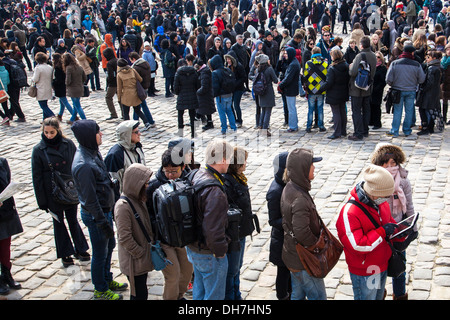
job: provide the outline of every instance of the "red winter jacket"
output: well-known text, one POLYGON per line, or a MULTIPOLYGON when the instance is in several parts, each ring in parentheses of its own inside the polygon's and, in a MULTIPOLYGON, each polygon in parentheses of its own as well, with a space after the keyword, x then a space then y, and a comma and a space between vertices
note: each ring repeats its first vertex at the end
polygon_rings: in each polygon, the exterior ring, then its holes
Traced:
MULTIPOLYGON (((386 237, 385 230, 381 227, 376 228, 363 211, 355 205, 347 203, 341 210, 336 226, 339 238, 344 247, 345 258, 350 272, 359 276, 367 276, 380 273, 386 271, 388 266, 388 261, 392 253, 391 249, 385 238, 386 237)), ((390 223, 397 223, 391 216, 390 208, 387 201, 379 206, 379 212, 375 209, 361 202, 358 197, 356 190, 357 186, 352 190, 350 199, 355 200, 368 210, 373 217, 381 226, 390 223)))

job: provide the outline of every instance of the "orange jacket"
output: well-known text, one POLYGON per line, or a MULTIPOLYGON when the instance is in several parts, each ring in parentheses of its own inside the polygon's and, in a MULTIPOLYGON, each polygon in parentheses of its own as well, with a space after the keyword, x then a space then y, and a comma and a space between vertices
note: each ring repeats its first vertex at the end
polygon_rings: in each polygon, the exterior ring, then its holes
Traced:
POLYGON ((113 43, 112 42, 112 35, 108 33, 106 34, 105 35, 104 42, 101 46, 100 48, 100 52, 102 59, 102 68, 105 69, 107 68, 107 62, 108 62, 104 56, 103 55, 103 50, 107 48, 108 47, 112 48, 116 57, 117 57, 116 51, 113 43))

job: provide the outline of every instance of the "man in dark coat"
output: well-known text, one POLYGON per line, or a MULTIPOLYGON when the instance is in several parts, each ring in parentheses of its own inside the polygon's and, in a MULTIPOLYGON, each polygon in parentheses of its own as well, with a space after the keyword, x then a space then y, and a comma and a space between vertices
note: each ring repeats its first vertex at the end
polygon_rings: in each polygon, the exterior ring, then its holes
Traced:
POLYGON ((201 128, 205 131, 214 127, 212 119, 212 114, 216 111, 215 107, 213 91, 212 86, 212 78, 211 71, 202 59, 197 59, 197 68, 199 84, 199 87, 196 93, 197 94, 198 104, 197 114, 201 116, 206 116, 207 120, 207 124, 201 128))

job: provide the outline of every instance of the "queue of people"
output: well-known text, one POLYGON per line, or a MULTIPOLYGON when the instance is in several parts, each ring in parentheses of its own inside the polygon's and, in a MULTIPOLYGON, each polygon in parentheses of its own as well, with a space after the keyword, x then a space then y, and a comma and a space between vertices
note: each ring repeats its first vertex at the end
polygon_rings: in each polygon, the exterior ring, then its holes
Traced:
MULTIPOLYGON (((162 183, 187 176, 195 167, 190 144, 181 139, 167 148, 156 175, 146 166, 140 138, 141 133, 156 125, 145 99, 157 97, 155 79, 160 65, 165 83, 165 99, 177 95, 178 135, 183 136, 184 110, 188 110, 192 139, 196 136, 194 121, 204 121, 203 131, 214 128, 212 115, 218 110, 221 133, 236 132, 244 124, 240 105, 243 94, 251 95, 256 107, 254 128, 269 137, 272 109, 275 105, 275 87, 282 99, 286 133, 299 132, 298 96, 308 98, 306 133, 315 128, 324 133, 324 101, 332 107, 334 132, 328 139, 347 137, 347 101, 351 102, 353 130, 348 140, 361 141, 369 135, 369 124, 375 130, 381 128, 381 97, 388 84, 388 98, 393 115, 392 127, 387 135, 398 138, 404 107, 403 134, 409 137, 416 122, 415 106, 419 107, 419 136, 441 132, 446 121, 447 101, 444 93, 442 111, 440 92, 448 86, 446 75, 450 50, 435 11, 406 16, 403 2, 397 1, 388 9, 386 4, 334 1, 269 2, 267 15, 265 5, 256 1, 196 4, 178 1, 142 3, 100 1, 93 5, 82 0, 79 7, 83 20, 78 28, 73 27, 67 3, 40 4, 32 1, 4 11, 1 18, 5 35, 0 44, 0 72, 3 90, 8 89, 10 106, 3 104, 2 125, 8 125, 16 114, 18 123, 26 121, 19 104, 19 90, 27 85, 18 81, 25 70, 24 58, 32 74, 29 93, 35 97, 43 113, 41 142, 33 149, 32 163, 34 188, 39 208, 54 213, 54 231, 57 254, 65 268, 73 264, 72 256, 82 261, 91 260, 91 276, 94 287, 94 299, 119 300, 129 284, 114 281, 111 271, 112 253, 117 243, 121 270, 129 279, 131 299, 148 299, 147 276, 153 269, 148 242, 140 225, 132 217, 136 208, 151 239, 158 240, 151 195, 162 183), (102 144, 102 131, 95 120, 87 119, 80 100, 89 95, 89 82, 92 91, 102 90, 99 79, 100 64, 107 75, 105 101, 112 120, 122 117, 124 121, 117 127, 118 142, 103 159, 98 147, 102 144), (72 176, 78 195, 81 219, 89 231, 92 254, 76 220, 78 205, 55 205, 51 189, 52 167, 72 176), (338 10, 346 32, 346 22, 350 20, 351 38, 347 51, 342 48, 342 38, 334 35, 338 10), (65 108, 72 115, 68 123, 78 143, 78 147, 63 134, 60 126, 65 108), (57 116, 47 105, 54 95, 59 98, 60 110, 57 116), (372 25, 369 18, 379 14, 381 26, 372 25), (361 68, 365 70, 366 86, 362 86, 361 68), (120 115, 116 111, 113 96, 119 101, 120 115), (61 222, 66 217, 71 235, 61 222), (181 155, 182 161, 174 161, 174 154, 181 155), (28 63, 28 53, 35 64, 28 63), (135 113, 130 121, 130 107, 135 113), (140 129, 138 118, 145 124, 140 129), (280 22, 284 30, 278 32, 280 22), (132 206, 122 196, 131 200, 132 206)), ((224 187, 208 186, 199 195, 197 212, 203 234, 198 241, 181 248, 161 244, 172 264, 164 268, 164 299, 182 299, 192 283, 194 299, 240 300, 239 279, 247 237, 258 229, 257 218, 252 214, 248 183, 245 173, 248 152, 243 148, 215 138, 206 148, 205 166, 198 169, 192 181, 194 186, 206 180, 216 180, 224 187), (239 239, 231 244, 227 228, 228 210, 232 205, 241 211, 239 239)), ((351 192, 351 198, 382 223, 377 229, 361 218, 364 210, 348 201, 341 210, 336 227, 344 249, 356 299, 383 299, 387 265, 392 252, 389 238, 401 218, 414 212, 407 173, 401 166, 405 161, 401 148, 380 146, 364 174, 364 179, 351 192), (365 260, 377 268, 381 286, 373 291, 367 285, 369 273, 365 260)), ((314 177, 314 163, 321 161, 311 150, 298 148, 277 156, 274 181, 267 195, 270 224, 273 228, 270 260, 277 265, 277 299, 327 299, 324 281, 309 274, 299 258, 295 243, 308 247, 316 242, 320 234, 319 214, 309 193, 314 177)), ((19 286, 12 278, 9 247, 12 236, 21 230, 14 209, 9 213, 5 202, 0 209, 15 224, 1 239, 2 293, 19 286)), ((403 273, 393 280, 395 298, 407 298, 403 273)), ((416 229, 404 242, 402 253, 417 234, 416 229)), ((1 166, 8 177, 7 161, 1 166)))

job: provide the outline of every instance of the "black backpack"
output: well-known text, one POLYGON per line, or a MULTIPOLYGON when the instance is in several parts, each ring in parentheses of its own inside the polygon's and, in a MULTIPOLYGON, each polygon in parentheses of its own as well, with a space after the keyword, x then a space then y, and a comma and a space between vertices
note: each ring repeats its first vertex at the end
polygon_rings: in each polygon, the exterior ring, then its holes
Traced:
POLYGON ((153 194, 153 204, 156 217, 156 225, 161 240, 171 246, 176 247, 183 247, 192 243, 200 239, 200 228, 197 222, 197 215, 198 211, 196 197, 199 192, 207 187, 216 186, 223 187, 217 179, 206 180, 198 183, 194 186, 192 180, 198 169, 192 171, 183 179, 172 180, 167 183, 160 186, 153 194))
POLYGON ((226 67, 224 67, 222 71, 222 78, 221 91, 221 95, 234 93, 235 89, 235 82, 236 84, 235 76, 232 70, 226 67))
POLYGON ((266 92, 268 87, 268 83, 266 79, 263 71, 259 72, 258 73, 252 87, 255 95, 264 95, 266 92))
POLYGON ((27 79, 27 75, 25 70, 18 65, 16 64, 11 64, 10 67, 10 74, 11 84, 16 87, 21 88, 28 86, 27 79))

